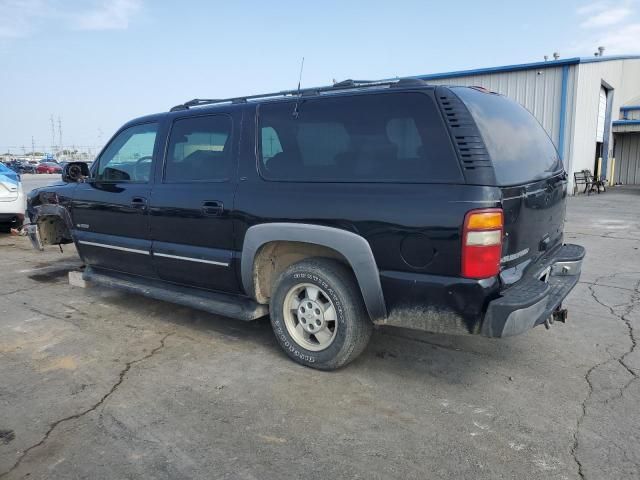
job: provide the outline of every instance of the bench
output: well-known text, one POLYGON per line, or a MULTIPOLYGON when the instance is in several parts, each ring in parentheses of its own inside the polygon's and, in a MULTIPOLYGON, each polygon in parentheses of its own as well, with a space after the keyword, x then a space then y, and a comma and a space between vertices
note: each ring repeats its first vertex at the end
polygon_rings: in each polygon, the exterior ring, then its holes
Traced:
POLYGON ((603 192, 606 192, 606 179, 596 179, 593 175, 590 170, 582 170, 582 171, 574 173, 574 196, 579 188, 577 187, 584 185, 583 193, 586 193, 588 196, 591 192, 596 191, 599 195, 601 187, 603 192))

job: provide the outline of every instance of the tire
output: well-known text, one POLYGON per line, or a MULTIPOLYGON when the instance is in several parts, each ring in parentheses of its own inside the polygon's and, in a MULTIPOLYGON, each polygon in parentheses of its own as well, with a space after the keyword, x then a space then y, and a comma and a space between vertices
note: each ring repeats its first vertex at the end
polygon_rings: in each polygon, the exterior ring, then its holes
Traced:
POLYGON ((310 258, 291 265, 277 279, 270 301, 270 315, 273 330, 280 345, 288 356, 298 363, 313 368, 323 370, 332 370, 337 369, 351 362, 365 349, 370 339, 373 327, 367 312, 357 283, 351 270, 336 260, 321 258, 310 258))

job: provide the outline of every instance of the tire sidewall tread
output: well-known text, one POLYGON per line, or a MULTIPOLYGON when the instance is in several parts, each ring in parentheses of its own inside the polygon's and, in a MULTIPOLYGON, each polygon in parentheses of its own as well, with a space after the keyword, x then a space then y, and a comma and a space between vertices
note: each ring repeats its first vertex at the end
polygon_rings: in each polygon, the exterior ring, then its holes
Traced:
POLYGON ((366 346, 371 335, 372 323, 369 318, 360 292, 354 276, 348 268, 336 260, 320 258, 310 258, 291 265, 280 276, 276 282, 270 304, 271 322, 277 340, 287 355, 295 361, 303 365, 322 370, 332 370, 342 367, 358 356, 366 346), (289 290, 300 283, 309 283, 318 286, 330 297, 336 311, 338 332, 330 346, 322 351, 310 351, 298 345, 288 332, 284 321, 283 308, 284 300, 289 290))

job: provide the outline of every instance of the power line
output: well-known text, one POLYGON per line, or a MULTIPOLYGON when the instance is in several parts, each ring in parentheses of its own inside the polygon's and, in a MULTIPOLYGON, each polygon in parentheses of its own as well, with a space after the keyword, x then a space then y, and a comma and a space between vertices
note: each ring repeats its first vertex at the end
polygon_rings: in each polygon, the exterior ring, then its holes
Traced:
POLYGON ((51 137, 51 151, 53 152, 55 149, 55 130, 53 114, 52 113, 50 117, 51 137))

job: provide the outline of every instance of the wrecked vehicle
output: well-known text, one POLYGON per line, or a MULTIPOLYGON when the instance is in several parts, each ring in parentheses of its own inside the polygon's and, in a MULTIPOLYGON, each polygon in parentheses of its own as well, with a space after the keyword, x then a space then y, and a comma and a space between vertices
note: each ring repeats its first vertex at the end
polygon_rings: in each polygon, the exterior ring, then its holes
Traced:
POLYGON ((167 112, 135 119, 123 126, 104 148, 90 170, 82 163, 67 164, 62 175, 66 184, 38 189, 29 196, 30 236, 35 247, 74 242, 85 265, 84 279, 246 321, 269 315, 278 341, 289 357, 303 365, 330 370, 354 360, 367 345, 374 325, 392 325, 430 331, 506 337, 567 317, 561 303, 578 281, 585 249, 562 243, 568 179, 553 143, 535 118, 518 104, 503 96, 478 88, 431 86, 419 80, 406 79, 388 82, 342 82, 333 86, 222 100, 192 100, 167 112))

